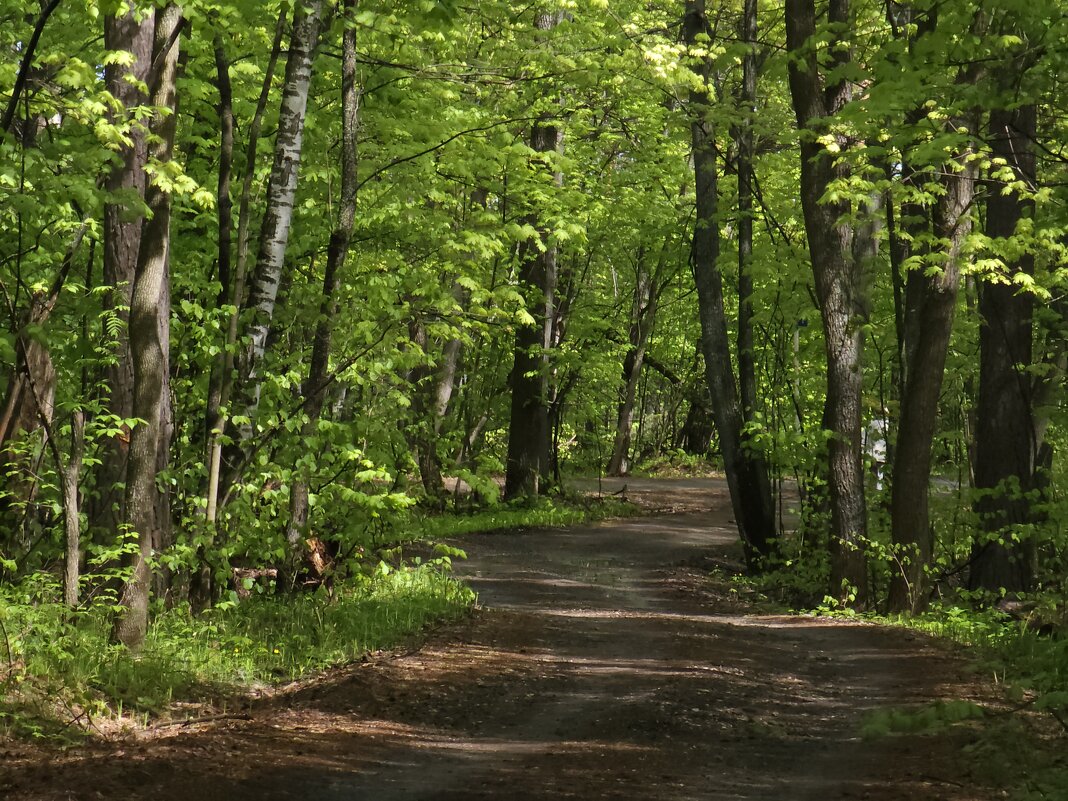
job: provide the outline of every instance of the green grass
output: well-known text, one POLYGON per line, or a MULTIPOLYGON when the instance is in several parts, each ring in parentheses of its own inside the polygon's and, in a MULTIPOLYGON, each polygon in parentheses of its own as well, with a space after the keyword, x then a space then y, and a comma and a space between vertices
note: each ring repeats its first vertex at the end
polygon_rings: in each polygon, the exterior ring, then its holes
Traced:
POLYGON ((723 469, 720 460, 704 455, 688 454, 680 449, 655 456, 636 465, 630 473, 635 476, 662 478, 698 478, 723 477, 723 469))
MULTIPOLYGON (((978 720, 978 736, 968 749, 977 774, 993 783, 1011 788, 1009 798, 1027 801, 1068 798, 1068 762, 1064 747, 1068 732, 1068 638, 1063 634, 1035 631, 1026 621, 1016 620, 994 610, 977 610, 961 605, 946 604, 920 616, 883 618, 887 623, 906 626, 966 647, 977 674, 1003 687, 1006 707, 992 708, 971 704, 972 711, 958 720, 978 720), (1045 718, 1047 724, 1036 727, 1033 712, 1045 718)), ((947 720, 943 711, 953 709, 952 703, 940 709, 923 709, 900 716, 906 727, 932 718, 939 726, 956 722, 951 715, 947 720)), ((963 701, 956 703, 960 711, 970 704, 963 701)))
POLYGON ((413 515, 407 532, 412 539, 425 540, 439 540, 481 533, 519 529, 570 526, 615 517, 631 516, 639 511, 632 503, 612 498, 566 497, 562 498, 540 498, 527 505, 500 505, 481 509, 470 514, 413 515))
POLYGON ((1014 694, 1030 694, 1034 697, 1055 695, 1068 703, 1068 640, 1062 635, 1037 632, 1026 621, 1013 619, 995 610, 978 611, 950 604, 914 618, 893 618, 892 622, 905 625, 971 647, 983 671, 997 681, 1009 687, 1014 694))
POLYGON ((143 651, 135 657, 122 647, 108 644, 109 610, 101 605, 72 616, 53 596, 48 585, 35 587, 32 604, 24 593, 0 596, 0 619, 4 632, 0 650, 0 731, 21 736, 50 737, 77 734, 95 718, 133 715, 143 719, 165 713, 175 701, 219 704, 266 684, 298 678, 325 668, 350 662, 372 651, 395 646, 431 625, 462 617, 474 602, 472 591, 433 565, 425 566, 381 569, 373 576, 349 580, 329 597, 323 592, 287 597, 263 596, 220 607, 196 618, 184 607, 162 611, 154 617, 143 651))

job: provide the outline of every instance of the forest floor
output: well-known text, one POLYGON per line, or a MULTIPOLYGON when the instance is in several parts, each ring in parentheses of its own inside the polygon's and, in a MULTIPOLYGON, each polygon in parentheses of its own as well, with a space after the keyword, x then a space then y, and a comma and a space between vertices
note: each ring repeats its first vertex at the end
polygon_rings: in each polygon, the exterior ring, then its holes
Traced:
POLYGON ((479 593, 481 607, 469 620, 435 633, 417 650, 379 654, 362 663, 282 689, 252 703, 245 714, 188 725, 150 728, 62 752, 5 744, 0 770, 0 797, 8 799, 147 799, 193 801, 294 798, 312 801, 423 799, 638 799, 956 801, 1001 798, 1003 793, 986 784, 965 752, 977 734, 966 725, 932 733, 863 738, 862 726, 873 710, 917 706, 943 699, 991 700, 996 697, 951 649, 910 631, 845 620, 764 614, 748 604, 727 579, 709 581, 709 566, 737 563, 738 553, 724 484, 706 479, 659 481, 628 480, 628 496, 660 510, 649 516, 562 529, 474 536, 465 541, 471 558, 458 568, 479 593))

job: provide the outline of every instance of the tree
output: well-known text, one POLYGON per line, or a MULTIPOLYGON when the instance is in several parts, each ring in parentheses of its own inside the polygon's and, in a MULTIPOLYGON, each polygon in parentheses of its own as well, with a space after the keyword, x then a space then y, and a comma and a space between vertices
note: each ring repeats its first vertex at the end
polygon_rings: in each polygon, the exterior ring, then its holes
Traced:
MULTIPOLYGON (((105 84, 120 110, 113 121, 121 128, 124 140, 117 154, 117 162, 107 176, 106 188, 109 196, 103 214, 103 283, 112 289, 109 302, 119 319, 128 326, 132 291, 137 264, 145 205, 147 147, 144 127, 137 119, 137 109, 146 105, 149 99, 142 88, 147 86, 153 50, 154 9, 131 2, 123 14, 104 16, 104 38, 106 50, 115 54, 129 53, 128 61, 120 56, 110 58, 105 68, 105 84)), ((97 494, 91 516, 95 523, 117 533, 121 521, 126 519, 123 487, 127 479, 128 436, 114 436, 108 443, 97 478, 97 494)), ((109 389, 107 409, 121 421, 132 419, 134 377, 128 337, 119 337, 117 344, 115 361, 106 367, 106 383, 109 389)))
MULTIPOLYGON (((330 238, 324 275, 320 313, 316 323, 309 372, 302 386, 304 424, 302 433, 306 441, 313 442, 326 397, 334 320, 337 312, 336 295, 345 263, 355 219, 357 200, 357 144, 360 89, 357 85, 356 27, 351 15, 357 0, 344 0, 344 30, 342 36, 342 70, 341 103, 342 130, 340 199, 337 221, 330 238)), ((296 478, 290 491, 290 512, 286 535, 292 556, 298 555, 307 527, 309 511, 309 489, 306 481, 296 478)))
MULTIPOLYGON (((745 442, 743 434, 744 417, 732 364, 726 318, 722 276, 719 270, 720 234, 718 219, 718 171, 714 123, 711 114, 711 100, 708 88, 694 88, 689 94, 695 184, 696 216, 691 257, 697 292, 705 373, 711 395, 711 404, 736 520, 750 567, 756 567, 772 553, 776 527, 767 466, 760 454, 745 442)), ((710 29, 702 0, 691 0, 687 4, 684 31, 688 45, 695 47, 707 39, 710 29)), ((705 84, 709 81, 710 65, 707 58, 698 73, 705 84)))
MULTIPOLYGON (((140 649, 147 632, 152 553, 162 521, 157 518, 157 504, 160 431, 165 382, 168 371, 168 355, 160 336, 161 320, 169 321, 168 263, 170 252, 171 194, 160 175, 146 185, 145 200, 148 213, 140 239, 130 307, 129 339, 134 378, 133 413, 144 422, 132 430, 124 506, 128 525, 136 537, 137 549, 132 555, 130 576, 126 581, 113 631, 113 638, 135 651, 140 649)), ((171 2, 160 11, 154 22, 150 100, 156 110, 152 126, 153 141, 148 154, 159 169, 171 163, 176 133, 177 73, 180 34, 183 23, 181 7, 171 2)))
MULTIPOLYGON (((1032 275, 1034 268, 1033 256, 1027 251, 1005 266, 1008 275, 999 275, 981 285, 979 296, 980 332, 980 361, 976 440, 976 487, 983 493, 976 505, 986 535, 975 545, 969 581, 972 588, 1013 593, 1030 591, 1035 580, 1035 541, 1018 529, 1033 522, 1031 507, 1040 442, 1036 438, 1031 378, 1024 372, 1033 362, 1033 295, 1015 288, 1012 274, 1032 275)), ((992 182, 987 195, 986 232, 993 240, 1011 239, 1033 206, 1023 190, 1011 188, 1018 181, 1026 187, 1035 185, 1036 108, 1029 103, 1019 107, 994 109, 989 118, 989 143, 1001 166, 1000 173, 1009 179, 1007 192, 1002 190, 999 181, 992 182)))
POLYGON ((851 24, 848 0, 831 0, 828 15, 828 30, 834 38, 829 59, 837 71, 828 79, 819 64, 815 4, 810 0, 788 0, 785 7, 790 91, 800 133, 800 193, 811 262, 823 326, 827 366, 827 391, 823 425, 829 436, 828 481, 831 509, 832 595, 862 606, 867 602, 866 560, 863 552, 867 531, 867 514, 861 453, 862 351, 863 298, 862 265, 854 256, 853 237, 848 200, 827 198, 832 183, 846 178, 848 166, 834 156, 847 144, 833 128, 834 117, 850 99, 852 89, 841 68, 849 59, 849 45, 841 39, 851 24))
POLYGON ((238 414, 230 417, 232 425, 235 416, 243 422, 232 426, 233 445, 229 449, 227 486, 239 477, 248 443, 255 430, 254 420, 260 396, 262 376, 258 373, 266 348, 285 262, 285 256, 291 228, 301 160, 307 107, 315 53, 322 23, 322 0, 311 0, 295 6, 275 143, 274 161, 268 186, 257 257, 247 297, 242 305, 247 344, 240 349, 236 361, 237 379, 234 406, 238 414))
MULTIPOLYGON (((904 281, 904 301, 901 319, 901 408, 894 458, 890 509, 892 541, 896 549, 897 569, 893 572, 888 603, 894 611, 918 611, 926 605, 928 586, 926 572, 933 558, 934 542, 930 527, 929 502, 933 440, 937 429, 940 400, 961 275, 967 258, 966 241, 971 231, 972 210, 977 164, 975 155, 973 111, 964 110, 952 116, 940 135, 953 159, 933 165, 934 175, 929 174, 929 165, 917 165, 906 146, 903 170, 914 194, 933 195, 929 235, 925 230, 924 209, 914 202, 907 205, 906 228, 914 260, 904 281)), ((910 51, 922 45, 927 53, 945 48, 944 42, 916 41, 935 37, 938 11, 932 10, 919 21, 910 51)), ((974 66, 959 69, 953 84, 942 93, 952 114, 953 91, 974 86, 979 76, 974 66)), ((901 127, 907 129, 928 116, 917 109, 901 127)), ((912 145, 918 149, 926 145, 926 133, 920 128, 920 142, 912 145)), ((918 68, 930 71, 930 63, 918 68)))
MULTIPOLYGON (((511 402, 504 495, 506 499, 534 496, 546 489, 550 480, 552 436, 549 420, 549 353, 552 345, 558 250, 549 230, 534 216, 531 222, 539 229, 537 238, 525 241, 521 251, 518 279, 530 321, 516 328, 513 367, 510 376, 511 402)), ((563 130, 549 112, 542 112, 538 121, 530 127, 530 146, 535 154, 541 154, 553 175, 553 183, 560 185, 562 174, 552 166, 554 157, 563 145, 563 130)), ((549 33, 560 23, 563 13, 540 11, 535 14, 534 26, 537 31, 549 33)))
POLYGON ((613 476, 626 475, 629 471, 629 459, 636 395, 646 352, 655 322, 657 305, 665 284, 662 277, 668 252, 668 242, 661 250, 656 270, 649 270, 648 257, 644 249, 639 247, 635 262, 635 282, 628 341, 623 362, 621 396, 618 407, 616 429, 612 452, 606 468, 606 474, 613 476))

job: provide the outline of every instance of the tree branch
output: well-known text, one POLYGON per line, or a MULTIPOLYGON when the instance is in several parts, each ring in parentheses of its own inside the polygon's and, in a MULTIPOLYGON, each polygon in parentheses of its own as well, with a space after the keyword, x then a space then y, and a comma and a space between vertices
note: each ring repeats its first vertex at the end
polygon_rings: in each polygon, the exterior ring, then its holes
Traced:
POLYGON ((28 77, 35 51, 46 24, 49 18, 59 5, 62 0, 51 0, 47 6, 42 10, 30 39, 26 46, 13 89, 12 93, 0 124, 0 131, 6 134, 10 131, 21 95, 28 77))

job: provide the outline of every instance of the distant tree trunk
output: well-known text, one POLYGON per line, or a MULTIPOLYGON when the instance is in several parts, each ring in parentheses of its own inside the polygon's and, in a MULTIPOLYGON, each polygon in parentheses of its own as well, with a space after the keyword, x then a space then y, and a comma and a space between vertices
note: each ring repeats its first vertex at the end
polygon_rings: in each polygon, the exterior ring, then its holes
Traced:
MULTIPOLYGON (((407 427, 406 435, 416 461, 425 495, 432 504, 443 509, 446 498, 441 458, 438 448, 440 434, 453 397, 462 349, 462 341, 453 337, 443 343, 437 365, 433 366, 427 362, 410 371, 408 379, 412 386, 411 409, 412 424, 407 427)), ((432 345, 421 319, 414 317, 409 324, 409 338, 429 357, 432 345)), ((467 291, 454 283, 452 293, 459 306, 465 306, 469 300, 467 291)))
MULTIPOLYGON (((1018 290, 1011 277, 1016 273, 1033 274, 1034 256, 1024 252, 995 280, 979 285, 980 340, 980 369, 976 440, 976 488, 985 491, 976 505, 985 537, 974 546, 969 584, 971 588, 1014 593, 1030 591, 1034 586, 1036 551, 1031 537, 1016 541, 1010 530, 1034 521, 1027 493, 1032 489, 1039 444, 1035 435, 1031 378, 1025 370, 1033 361, 1033 297, 1029 292, 1018 290)), ((994 156, 1003 160, 1027 187, 1035 186, 1036 166, 1033 146, 1037 126, 1035 105, 1026 105, 1015 109, 990 112, 990 145, 994 156)), ((1003 193, 1001 181, 993 182, 987 197, 986 233, 995 240, 1014 236, 1020 219, 1029 215, 1032 202, 1015 191, 1003 193)))
POLYGON ((458 338, 454 338, 447 341, 443 347, 442 360, 439 368, 434 407, 434 423, 435 433, 440 433, 445 418, 450 406, 456 386, 456 379, 462 351, 462 341, 458 338))
MULTIPOLYGON (((758 453, 746 449, 743 439, 743 415, 731 359, 721 274, 719 270, 718 177, 715 140, 710 116, 711 102, 707 90, 691 90, 689 98, 693 158, 695 174, 696 218, 691 256, 698 297, 702 349, 711 402, 734 513, 750 569, 757 569, 772 552, 776 531, 774 507, 767 464, 758 453)), ((704 0, 687 0, 684 27, 686 43, 695 45, 700 34, 708 29, 704 0)), ((709 67, 706 61, 699 73, 707 80, 709 67)))
MULTIPOLYGON (((10 445, 17 437, 41 429, 46 440, 51 440, 51 423, 53 419, 57 374, 48 348, 39 338, 28 336, 26 331, 45 326, 61 295, 89 223, 84 221, 68 247, 59 271, 48 290, 33 293, 29 308, 20 322, 15 344, 16 355, 15 364, 7 382, 7 391, 0 412, 0 477, 9 478, 6 494, 0 496, 0 524, 13 534, 21 527, 20 518, 24 521, 26 505, 36 496, 38 484, 35 472, 29 466, 25 455, 13 450, 10 445), (18 517, 9 513, 9 505, 14 498, 22 509, 18 517)), ((55 442, 46 442, 56 454, 58 450, 55 442)), ((62 473, 62 458, 57 458, 57 470, 62 473)))
MULTIPOLYGON (((147 631, 152 549, 158 538, 157 502, 159 491, 156 482, 159 461, 160 431, 169 358, 161 340, 161 319, 169 320, 169 293, 166 284, 170 242, 171 197, 155 183, 146 185, 145 200, 149 213, 142 231, 130 307, 129 341, 134 373, 133 414, 144 421, 132 430, 125 496, 126 522, 137 536, 138 548, 130 560, 131 573, 123 589, 112 637, 134 651, 141 649, 147 631)), ((152 62, 157 65, 151 88, 150 105, 171 112, 156 115, 151 124, 150 156, 162 165, 172 161, 176 124, 176 83, 179 43, 177 34, 182 20, 181 8, 171 2, 156 15, 152 62)))
MULTIPOLYGON (((16 439, 40 430, 43 445, 48 445, 49 427, 54 415, 54 401, 57 376, 48 348, 37 339, 25 336, 20 333, 16 341, 16 364, 9 378, 0 426, 0 478, 4 479, 4 493, 0 494, 0 542, 12 546, 27 520, 29 505, 36 498, 39 484, 32 457, 23 450, 11 447, 16 439)), ((39 304, 35 301, 28 317, 32 321, 39 304)))
POLYGON ((677 444, 685 453, 695 456, 705 456, 709 455, 712 442, 716 432, 715 425, 708 403, 706 386, 702 382, 688 398, 689 403, 686 416, 677 435, 677 444))
MULTIPOLYGON (((540 234, 540 246, 529 243, 524 247, 518 278, 533 325, 518 325, 515 337, 513 368, 510 377, 511 401, 504 496, 506 500, 536 495, 545 489, 550 479, 552 435, 549 419, 548 362, 551 345, 557 277, 557 247, 541 224, 537 224, 540 234)), ((538 153, 556 153, 562 147, 563 131, 546 116, 531 127, 531 148, 538 153)), ((551 31, 560 21, 561 13, 537 12, 534 26, 541 31, 551 31)), ((558 172, 554 178, 558 185, 563 179, 558 172)))
POLYGON ((658 296, 655 277, 648 267, 644 253, 640 251, 637 258, 634 297, 629 336, 629 345, 624 358, 620 402, 618 406, 616 430, 612 454, 605 472, 611 476, 620 476, 628 473, 635 400, 646 351, 655 321, 658 296))
POLYGON ((916 322, 905 329, 904 351, 909 353, 893 467, 891 498, 891 531, 899 562, 891 581, 889 604, 892 611, 920 611, 926 600, 925 569, 932 559, 933 543, 929 517, 929 499, 932 445, 938 419, 938 410, 961 273, 962 247, 971 227, 970 209, 974 190, 975 169, 968 153, 943 166, 943 190, 935 210, 935 234, 945 255, 941 264, 910 271, 906 280, 906 294, 913 307, 905 313, 916 322))
POLYGON ((548 355, 551 331, 551 312, 556 271, 555 247, 547 246, 543 252, 535 246, 526 247, 519 278, 534 324, 519 326, 516 331, 513 366, 509 380, 511 395, 505 491, 505 499, 537 495, 548 481, 550 468, 551 434, 548 417, 548 355))
POLYGON ((257 258, 247 298, 242 308, 249 344, 238 353, 236 364, 238 376, 235 388, 234 411, 249 418, 252 422, 230 427, 233 444, 225 450, 228 472, 226 485, 238 479, 248 441, 254 435, 262 378, 258 371, 265 351, 279 288, 283 279, 284 260, 292 221, 303 142, 304 127, 315 53, 321 26, 322 0, 309 0, 296 3, 275 144, 275 156, 268 187, 257 258))
MULTIPOLYGON (((863 292, 861 266, 852 257, 852 228, 842 219, 850 212, 847 201, 822 202, 830 184, 843 176, 844 167, 837 166, 831 153, 816 138, 850 97, 847 81, 825 87, 815 46, 816 18, 814 0, 787 0, 785 8, 791 96, 800 131, 801 199, 818 302, 821 310, 827 361, 827 393, 824 424, 831 433, 829 448, 829 488, 832 522, 831 553, 832 560, 831 595, 859 607, 867 603, 867 573, 863 544, 868 532, 861 448, 862 348, 863 292)), ((848 0, 830 0, 829 20, 847 26, 850 19, 848 0)), ((831 52, 835 67, 849 61, 848 48, 838 43, 831 52)))
MULTIPOLYGON (((425 495, 431 503, 441 505, 444 500, 445 489, 437 447, 437 394, 440 386, 435 379, 435 369, 427 362, 413 369, 408 377, 412 390, 411 408, 412 420, 407 432, 407 438, 414 455, 425 495)), ((425 358, 429 358, 430 343, 425 327, 420 319, 416 318, 409 323, 409 337, 413 344, 419 347, 425 358)))
POLYGON ((753 184, 754 176, 753 153, 754 147, 753 124, 757 103, 757 44, 758 0, 745 0, 740 35, 747 48, 743 61, 743 78, 741 92, 743 119, 738 128, 736 137, 738 153, 737 173, 738 189, 738 322, 737 345, 739 365, 739 385, 743 419, 747 422, 751 421, 757 398, 756 371, 755 363, 752 300, 754 289, 751 268, 753 253, 753 184))
MULTIPOLYGON (((124 325, 128 325, 130 302, 141 237, 145 188, 146 138, 142 124, 131 122, 126 134, 130 142, 117 153, 122 162, 114 166, 107 180, 106 187, 113 200, 105 204, 103 226, 103 283, 113 289, 108 304, 124 325)), ((114 62, 104 67, 106 90, 123 106, 117 123, 132 119, 132 109, 146 105, 147 99, 140 87, 147 83, 153 47, 154 11, 151 4, 131 2, 124 16, 105 16, 104 27, 105 48, 109 51, 122 51, 132 54, 132 63, 114 62)), ((126 519, 122 487, 126 481, 129 438, 117 435, 109 441, 103 451, 96 479, 96 496, 89 514, 91 522, 117 532, 119 522, 126 519)), ((107 403, 108 411, 124 420, 132 417, 134 372, 126 332, 119 337, 115 362, 105 368, 105 381, 110 393, 107 403)))
MULTIPOLYGON (((329 242, 320 309, 314 337, 309 373, 302 387, 305 419, 301 434, 306 440, 315 436, 326 397, 333 325, 337 310, 336 292, 345 263, 355 219, 357 200, 357 145, 360 90, 357 85, 356 27, 348 19, 357 0, 344 0, 344 11, 346 16, 342 44, 342 133, 340 202, 337 221, 329 242)), ((293 480, 290 499, 290 514, 286 534, 292 557, 297 557, 302 551, 307 534, 309 511, 309 491, 307 479, 302 476, 293 480)))

